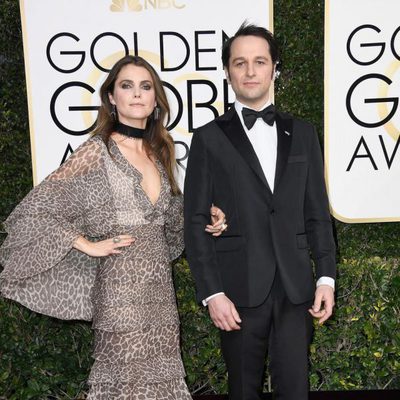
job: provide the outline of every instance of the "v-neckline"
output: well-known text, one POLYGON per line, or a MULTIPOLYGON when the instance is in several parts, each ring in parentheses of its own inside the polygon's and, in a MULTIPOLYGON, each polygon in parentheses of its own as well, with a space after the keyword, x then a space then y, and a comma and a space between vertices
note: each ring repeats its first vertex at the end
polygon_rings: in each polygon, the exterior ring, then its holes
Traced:
POLYGON ((129 170, 133 172, 138 179, 138 183, 142 192, 144 196, 152 207, 155 208, 160 199, 163 189, 163 174, 161 162, 157 158, 154 163, 158 172, 160 181, 160 189, 156 201, 153 203, 150 197, 143 187, 142 185, 143 179, 143 174, 132 164, 128 160, 123 154, 116 141, 111 137, 109 139, 113 141, 112 147, 115 147, 119 155, 121 160, 125 166, 129 170))

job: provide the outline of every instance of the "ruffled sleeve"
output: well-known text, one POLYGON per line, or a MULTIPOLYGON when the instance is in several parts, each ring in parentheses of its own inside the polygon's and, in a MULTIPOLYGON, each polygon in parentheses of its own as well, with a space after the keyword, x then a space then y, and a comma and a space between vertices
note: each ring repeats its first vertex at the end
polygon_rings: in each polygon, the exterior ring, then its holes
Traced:
POLYGON ((102 147, 97 139, 90 139, 78 148, 66 162, 29 193, 10 215, 4 224, 8 235, 0 250, 0 264, 5 268, 0 275, 0 288, 2 296, 15 300, 37 312, 63 319, 91 319, 91 308, 90 294, 96 271, 96 260, 72 248, 75 238, 85 234, 84 215, 86 206, 85 201, 90 175, 102 168, 102 147))
POLYGON ((168 209, 166 210, 165 221, 165 233, 167 242, 169 247, 170 257, 171 261, 175 259, 180 256, 183 251, 184 247, 183 230, 183 196, 181 195, 171 196, 171 198, 168 209))

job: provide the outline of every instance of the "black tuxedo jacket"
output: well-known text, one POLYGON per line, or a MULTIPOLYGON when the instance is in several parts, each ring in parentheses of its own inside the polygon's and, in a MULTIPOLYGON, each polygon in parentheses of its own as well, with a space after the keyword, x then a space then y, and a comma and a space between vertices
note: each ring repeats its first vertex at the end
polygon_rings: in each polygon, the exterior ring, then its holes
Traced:
POLYGON ((233 106, 229 111, 215 120, 196 130, 193 137, 187 168, 184 193, 185 219, 185 242, 187 258, 196 282, 198 302, 217 292, 224 292, 237 306, 252 307, 262 304, 270 290, 277 267, 285 290, 292 303, 299 304, 310 300, 314 297, 315 286, 309 251, 314 259, 317 279, 322 276, 335 277, 335 247, 324 179, 321 151, 316 131, 312 125, 279 112, 276 117, 278 140, 276 172, 274 193, 271 192, 258 159, 233 106), (218 239, 203 230, 210 219, 209 207, 213 202, 226 213, 228 229, 218 239))

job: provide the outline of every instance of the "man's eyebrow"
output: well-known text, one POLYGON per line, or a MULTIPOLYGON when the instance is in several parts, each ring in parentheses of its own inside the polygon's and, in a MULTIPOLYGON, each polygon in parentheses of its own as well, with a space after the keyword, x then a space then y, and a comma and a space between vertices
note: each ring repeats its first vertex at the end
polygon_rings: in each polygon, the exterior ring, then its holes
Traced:
POLYGON ((237 57, 233 59, 232 58, 232 62, 240 60, 244 60, 245 58, 242 56, 238 57, 237 57))
MULTIPOLYGON (((247 59, 243 56, 239 56, 237 57, 232 59, 232 63, 233 62, 241 60, 243 60, 247 59)), ((259 55, 259 56, 254 57, 254 59, 261 59, 268 60, 268 57, 263 55, 259 55)))

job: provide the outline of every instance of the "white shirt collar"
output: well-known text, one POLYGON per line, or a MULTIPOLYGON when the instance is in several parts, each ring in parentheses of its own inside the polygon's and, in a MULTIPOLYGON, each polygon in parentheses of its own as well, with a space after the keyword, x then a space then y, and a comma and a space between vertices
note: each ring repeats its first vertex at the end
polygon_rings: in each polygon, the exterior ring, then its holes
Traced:
POLYGON ((252 109, 256 111, 258 111, 262 110, 267 107, 271 104, 272 104, 270 100, 269 100, 265 103, 263 107, 262 107, 258 110, 253 109, 255 108, 249 107, 247 106, 237 100, 235 100, 234 105, 236 110, 238 114, 241 114, 241 112, 244 107, 252 109))

